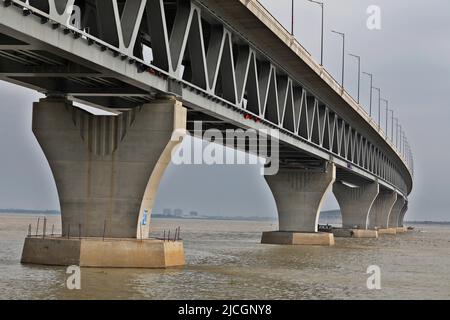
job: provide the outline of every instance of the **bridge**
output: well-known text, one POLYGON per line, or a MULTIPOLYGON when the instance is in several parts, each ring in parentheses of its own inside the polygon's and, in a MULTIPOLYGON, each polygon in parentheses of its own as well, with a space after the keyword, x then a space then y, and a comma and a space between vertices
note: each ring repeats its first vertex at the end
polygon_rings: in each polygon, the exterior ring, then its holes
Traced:
POLYGON ((92 266, 164 267, 184 264, 182 241, 162 241, 149 238, 150 217, 158 186, 173 152, 179 148, 184 133, 195 132, 195 124, 201 120, 202 128, 263 130, 276 140, 279 170, 265 176, 278 207, 279 231, 263 233, 262 244, 334 245, 334 234, 318 232, 318 218, 326 193, 333 192, 341 208, 344 229, 334 231, 336 236, 375 237, 383 233, 399 233, 404 231, 403 222, 408 206, 408 197, 413 187, 414 163, 409 145, 403 134, 385 132, 367 113, 299 43, 256 0, 28 0, 0 0, 0 79, 44 93, 46 97, 34 103, 32 129, 50 165, 58 191, 62 216, 62 236, 58 238, 27 237, 22 256, 22 262, 60 265, 73 264, 92 266), (79 103, 107 110, 109 115, 95 115, 80 108, 79 103))

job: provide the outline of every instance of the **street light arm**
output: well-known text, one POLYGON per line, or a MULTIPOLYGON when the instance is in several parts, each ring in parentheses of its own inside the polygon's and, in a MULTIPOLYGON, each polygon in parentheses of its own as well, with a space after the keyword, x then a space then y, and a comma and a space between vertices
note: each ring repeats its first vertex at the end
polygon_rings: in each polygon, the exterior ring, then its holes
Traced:
POLYGON ((312 0, 308 0, 309 2, 317 4, 321 6, 321 61, 320 65, 323 66, 324 54, 324 3, 319 1, 312 0))
POLYGON ((378 124, 380 130, 381 126, 381 124, 380 126, 381 120, 381 89, 376 87, 371 87, 374 89, 378 91, 379 95, 379 100, 378 98, 379 103, 378 108, 378 124))
POLYGON ((342 80, 341 84, 342 90, 344 90, 345 72, 345 35, 344 33, 333 30, 330 30, 334 33, 342 36, 343 42, 342 62, 342 80))
POLYGON ((361 74, 361 57, 357 55, 349 53, 350 56, 355 57, 358 61, 358 88, 357 101, 359 105, 360 103, 360 92, 361 74))
POLYGON ((364 72, 362 73, 370 77, 370 103, 369 112, 370 118, 372 115, 372 103, 373 89, 372 91, 373 85, 373 74, 366 72, 364 72))
POLYGON ((345 34, 344 33, 333 30, 330 31, 337 34, 338 34, 344 37, 345 37, 345 34))

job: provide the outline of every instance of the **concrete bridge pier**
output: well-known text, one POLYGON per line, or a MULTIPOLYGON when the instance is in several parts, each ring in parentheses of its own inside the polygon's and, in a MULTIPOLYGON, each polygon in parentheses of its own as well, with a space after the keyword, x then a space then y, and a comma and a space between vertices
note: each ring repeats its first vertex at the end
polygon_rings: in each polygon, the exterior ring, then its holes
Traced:
POLYGON ((379 184, 376 182, 364 185, 360 187, 351 187, 340 182, 336 182, 333 187, 333 192, 340 206, 342 218, 342 229, 335 229, 333 232, 335 236, 362 238, 377 238, 378 234, 376 230, 368 230, 369 218, 369 214, 374 203, 379 193, 379 184))
POLYGON ((405 201, 405 204, 402 209, 399 216, 397 229, 397 233, 402 233, 407 232, 407 228, 404 225, 404 218, 407 212, 408 208, 408 201, 405 201))
POLYGON ((269 232, 263 233, 261 242, 265 244, 304 245, 334 245, 334 238, 332 233, 318 233, 318 221, 321 207, 325 198, 326 193, 331 190, 333 184, 336 178, 336 168, 334 164, 328 163, 323 171, 310 171, 295 169, 282 168, 276 175, 270 176, 266 176, 266 180, 274 196, 278 211, 279 223, 279 231, 269 232))
POLYGON ((397 200, 398 194, 393 191, 381 191, 378 195, 371 209, 369 216, 369 228, 374 230, 378 230, 379 234, 385 233, 389 233, 389 217, 392 210, 397 200))
POLYGON ((402 195, 398 194, 397 195, 397 199, 395 202, 389 215, 388 224, 388 225, 386 229, 379 229, 378 232, 380 234, 389 234, 394 235, 398 233, 402 233, 403 231, 403 227, 401 231, 398 224, 402 210, 405 205, 406 200, 404 199, 402 195))
POLYGON ((389 227, 390 229, 394 229, 399 232, 397 233, 402 233, 403 231, 404 230, 400 230, 399 220, 403 210, 406 204, 406 200, 400 195, 398 195, 394 207, 393 207, 390 215, 389 216, 389 227))
POLYGON ((51 265, 76 265, 94 267, 130 267, 155 268, 184 265, 183 243, 179 241, 166 241, 149 238, 150 217, 157 189, 164 172, 171 159, 171 153, 180 143, 186 128, 186 110, 180 102, 170 97, 160 99, 129 111, 119 112, 115 115, 97 116, 75 107, 63 97, 46 97, 33 105, 33 131, 48 161, 57 187, 61 209, 62 237, 26 237, 21 262, 51 265), (173 135, 174 130, 178 130, 179 136, 173 135))

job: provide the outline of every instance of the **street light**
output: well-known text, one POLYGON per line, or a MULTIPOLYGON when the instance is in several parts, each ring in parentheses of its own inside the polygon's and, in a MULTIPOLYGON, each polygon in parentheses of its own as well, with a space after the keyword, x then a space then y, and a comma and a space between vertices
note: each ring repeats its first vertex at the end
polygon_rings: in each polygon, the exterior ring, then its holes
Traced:
POLYGON ((367 73, 368 72, 363 72, 363 74, 368 75, 370 78, 370 111, 369 113, 371 117, 372 115, 372 96, 373 80, 373 74, 367 73))
POLYGON ((291 7, 291 35, 294 36, 294 0, 292 0, 291 7))
MULTIPOLYGON (((322 2, 312 0, 308 0, 309 2, 317 4, 321 6, 322 17, 321 20, 321 64, 319 65, 323 66, 323 59, 324 53, 323 55, 324 45, 324 3, 322 2)), ((294 0, 291 1, 294 2, 294 0)))
POLYGON ((396 126, 396 142, 395 144, 398 151, 398 143, 399 127, 399 123, 398 118, 395 118, 396 126))
POLYGON ((398 150, 401 154, 402 145, 403 133, 402 127, 403 126, 399 125, 399 145, 398 150))
POLYGON ((404 157, 406 156, 406 149, 407 141, 406 132, 404 132, 403 135, 403 149, 402 149, 404 157))
POLYGON ((358 61, 358 95, 357 99, 358 105, 360 102, 360 91, 361 73, 361 57, 357 55, 352 54, 348 54, 353 57, 355 57, 358 61))
POLYGON ((378 91, 379 95, 378 113, 378 124, 380 130, 381 127, 381 89, 379 88, 373 87, 373 89, 378 91))
POLYGON ((332 32, 342 36, 343 42, 343 46, 342 63, 342 80, 341 85, 342 89, 344 89, 345 65, 345 35, 344 33, 332 30, 332 32))
POLYGON ((407 155, 407 148, 409 145, 408 139, 407 138, 406 133, 405 131, 404 137, 405 141, 404 148, 404 154, 406 158, 407 155))
POLYGON ((391 114, 391 122, 392 120, 391 127, 391 142, 394 143, 394 110, 389 110, 391 114))
POLYGON ((389 101, 385 99, 381 99, 384 103, 385 101, 386 108, 385 106, 386 116, 386 130, 385 132, 387 137, 388 133, 388 113, 389 101))

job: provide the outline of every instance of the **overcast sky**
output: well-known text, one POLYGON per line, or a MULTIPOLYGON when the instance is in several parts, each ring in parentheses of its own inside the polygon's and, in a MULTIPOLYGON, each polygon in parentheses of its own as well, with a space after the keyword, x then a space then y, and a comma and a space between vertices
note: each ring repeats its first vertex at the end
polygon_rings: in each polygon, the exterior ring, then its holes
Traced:
MULTIPOLYGON (((332 29, 346 33, 346 52, 362 56, 362 70, 374 74, 374 86, 381 87, 383 97, 389 100, 407 133, 415 155, 416 168, 415 187, 410 199, 410 207, 407 220, 450 220, 450 175, 448 171, 450 156, 447 139, 450 135, 450 110, 448 94, 450 90, 450 0, 327 0, 325 8, 325 67, 338 80, 341 76, 341 39, 329 31, 332 29), (371 31, 366 27, 366 9, 371 5, 378 5, 381 9, 381 30, 371 31)), ((31 131, 31 106, 40 96, 36 93, 0 81, 0 208, 59 209, 56 191, 49 167, 31 131)), ((164 177, 158 196, 155 213, 165 208, 180 208, 186 211, 195 210, 205 214, 263 216, 276 216, 276 209, 273 198, 257 167, 243 166, 203 166, 171 166, 164 177)), ((295 35, 304 46, 319 62, 320 58, 320 7, 303 0, 295 0, 296 7, 295 35)), ((260 0, 288 29, 290 25, 290 0, 260 0)), ((346 78, 347 90, 356 97, 357 90, 357 61, 347 55, 346 60, 346 78)), ((364 76, 361 86, 361 103, 368 107, 369 87, 368 78, 364 76)), ((329 194, 324 210, 338 208, 334 197, 329 194)))

